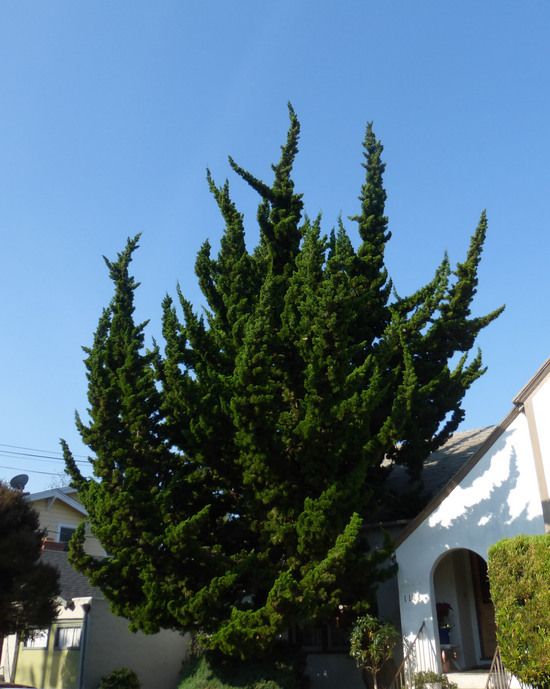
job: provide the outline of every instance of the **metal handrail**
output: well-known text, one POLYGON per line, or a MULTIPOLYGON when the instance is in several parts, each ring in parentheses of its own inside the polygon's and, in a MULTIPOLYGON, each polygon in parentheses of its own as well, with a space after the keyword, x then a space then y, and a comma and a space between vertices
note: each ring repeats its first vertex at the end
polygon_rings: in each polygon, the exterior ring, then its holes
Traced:
POLYGON ((486 685, 486 689, 509 689, 512 681, 512 675, 507 671, 502 662, 499 646, 497 645, 493 658, 486 685))
POLYGON ((404 675, 405 668, 408 661, 415 647, 416 643, 422 632, 425 626, 425 619, 412 643, 408 649, 406 654, 404 658, 388 688, 389 689, 398 689, 407 683, 405 676, 401 682, 397 681, 404 675))

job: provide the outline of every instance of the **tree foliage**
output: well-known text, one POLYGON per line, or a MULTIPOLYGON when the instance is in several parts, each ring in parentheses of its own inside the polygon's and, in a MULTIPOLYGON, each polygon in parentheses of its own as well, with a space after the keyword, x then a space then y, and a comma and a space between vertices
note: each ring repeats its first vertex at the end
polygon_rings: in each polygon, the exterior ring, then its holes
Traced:
POLYGON ((358 666, 368 671, 373 679, 374 689, 378 688, 377 676, 384 665, 391 659, 394 649, 401 636, 392 624, 383 622, 371 615, 367 614, 360 617, 356 620, 350 635, 350 655, 356 662, 358 666))
POLYGON ((111 557, 100 562, 84 553, 82 527, 72 542, 71 559, 110 599, 114 612, 130 619, 132 627, 151 632, 163 627, 200 631, 204 646, 247 657, 264 652, 291 623, 329 618, 340 604, 366 609, 387 552, 368 553, 360 526, 378 509, 388 469, 381 465, 387 455, 417 475, 427 454, 441 444, 464 418, 460 402, 466 390, 484 371, 479 353, 468 363, 466 358, 478 332, 500 313, 500 309, 484 317, 470 317, 486 226, 483 213, 465 260, 452 272, 446 256, 429 284, 407 298, 392 296, 392 284, 383 260, 389 234, 384 208, 382 146, 368 124, 364 146, 366 177, 360 193, 360 213, 351 218, 359 233, 356 250, 342 221, 328 237, 321 233, 320 220, 307 217, 291 176, 299 135, 299 122, 290 107, 290 129, 270 186, 229 160, 233 171, 258 193, 259 246, 247 251, 243 217, 231 199, 228 181, 218 187, 208 172, 207 180, 226 226, 217 257, 206 240, 196 258, 196 273, 208 307, 199 315, 179 289, 176 303, 168 296, 163 303, 164 349, 144 349, 144 325, 134 323, 135 282, 128 269, 139 238, 130 239, 116 261, 106 260, 115 295, 101 317, 92 346, 87 349, 89 420, 76 419, 82 438, 91 450, 94 479, 83 478, 65 445, 67 468, 89 514, 90 526, 111 557))
POLYGON ((488 570, 497 628, 497 638, 503 663, 522 683, 543 689, 550 688, 550 586, 548 575, 550 568, 550 535, 531 536, 520 535, 501 540, 489 549, 488 570))
POLYGON ((438 673, 431 671, 427 671, 423 672, 414 673, 412 686, 416 689, 426 689, 427 686, 430 689, 435 686, 439 686, 442 689, 457 689, 458 685, 454 682, 450 681, 448 675, 438 673))
POLYGON ((0 482, 0 639, 11 634, 18 634, 24 639, 32 635, 35 629, 49 627, 56 616, 57 604, 56 597, 59 593, 59 571, 50 565, 39 561, 45 533, 40 529, 38 514, 20 491, 14 490, 0 482))
POLYGON ((305 677, 306 663, 306 654, 302 651, 284 644, 278 644, 266 656, 243 663, 240 659, 228 657, 215 652, 209 652, 202 654, 183 669, 182 676, 177 689, 306 689, 309 685, 309 678, 305 677))
POLYGON ((138 675, 134 670, 127 668, 120 668, 112 671, 101 679, 98 689, 141 689, 141 684, 138 675))

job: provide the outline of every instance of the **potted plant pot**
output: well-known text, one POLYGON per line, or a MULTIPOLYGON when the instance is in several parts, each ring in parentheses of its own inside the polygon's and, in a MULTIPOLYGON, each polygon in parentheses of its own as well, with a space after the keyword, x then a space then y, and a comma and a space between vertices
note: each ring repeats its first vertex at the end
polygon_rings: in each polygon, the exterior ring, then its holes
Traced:
POLYGON ((439 627, 439 639, 441 644, 450 644, 450 627, 439 627))

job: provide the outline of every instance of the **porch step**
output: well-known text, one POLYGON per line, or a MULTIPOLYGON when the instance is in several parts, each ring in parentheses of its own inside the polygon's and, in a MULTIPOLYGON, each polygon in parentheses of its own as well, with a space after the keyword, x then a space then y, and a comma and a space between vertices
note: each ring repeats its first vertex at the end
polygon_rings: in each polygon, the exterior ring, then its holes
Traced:
POLYGON ((459 689, 485 689, 489 674, 488 670, 482 669, 477 669, 469 671, 455 672, 446 673, 449 680, 457 685, 459 689))

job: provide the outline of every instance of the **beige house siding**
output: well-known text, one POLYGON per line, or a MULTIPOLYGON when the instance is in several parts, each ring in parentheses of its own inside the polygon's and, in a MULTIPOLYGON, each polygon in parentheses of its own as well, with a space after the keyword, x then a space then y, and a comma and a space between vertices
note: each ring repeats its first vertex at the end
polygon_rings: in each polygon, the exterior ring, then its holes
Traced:
POLYGON ((46 648, 26 648, 20 643, 17 664, 17 669, 15 677, 16 682, 46 689, 73 689, 77 687, 81 651, 77 649, 66 649, 60 650, 55 647, 55 641, 57 629, 63 626, 81 626, 81 620, 75 620, 64 625, 56 623, 49 629, 48 644, 46 648))
POLYGON ((182 662, 189 657, 189 634, 183 635, 176 632, 164 630, 154 635, 146 635, 140 632, 133 633, 128 630, 128 620, 111 615, 107 601, 93 598, 87 622, 86 642, 84 648, 85 657, 83 689, 96 689, 102 677, 114 669, 125 667, 131 668, 137 673, 143 689, 154 689, 175 687, 181 670, 182 662))
POLYGON ((143 689, 169 689, 176 687, 183 663, 189 656, 189 635, 165 630, 154 635, 134 634, 128 630, 128 620, 113 616, 105 600, 94 597, 76 597, 69 608, 60 605, 58 617, 50 629, 46 648, 25 648, 23 644, 19 644, 16 662, 15 681, 46 689, 97 689, 101 678, 118 668, 125 667, 133 669, 138 675, 143 689), (58 628, 81 628, 79 648, 56 648, 56 633, 58 628))
MULTIPOLYGON (((63 526, 76 528, 85 517, 84 511, 80 511, 58 498, 45 498, 32 501, 33 506, 39 514, 41 526, 48 532, 46 536, 48 540, 59 541, 60 526, 63 526)), ((85 549, 88 554, 96 556, 104 556, 105 552, 98 540, 87 526, 86 531, 86 544, 85 549)), ((70 493, 68 497, 75 501, 78 495, 70 493)))
POLYGON ((86 606, 91 601, 89 597, 84 598, 75 598, 71 607, 67 608, 62 605, 58 608, 58 616, 55 622, 48 630, 48 640, 46 648, 26 648, 23 643, 19 643, 18 648, 16 673, 14 678, 16 682, 46 689, 77 689, 81 660, 81 647, 67 648, 59 648, 56 644, 56 638, 57 630, 61 628, 82 629, 86 606))
POLYGON ((41 526, 47 530, 47 538, 57 541, 59 540, 59 527, 60 525, 77 527, 85 516, 81 513, 77 512, 75 509, 59 500, 54 500, 51 504, 49 499, 34 501, 33 506, 40 515, 41 526))
MULTIPOLYGON (((50 629, 47 646, 30 648, 18 643, 15 636, 5 640, 1 663, 7 671, 7 677, 43 689, 96 689, 102 677, 121 667, 130 667, 138 673, 143 689, 175 688, 182 664, 189 654, 189 635, 164 630, 155 635, 133 634, 128 629, 128 620, 114 616, 110 611, 108 602, 102 599, 100 591, 91 586, 85 577, 72 568, 59 541, 60 526, 75 527, 86 519, 86 512, 70 489, 61 488, 30 495, 28 499, 39 515, 41 526, 47 530, 47 538, 51 539, 42 552, 42 558, 59 569, 61 573, 61 596, 59 600, 58 616, 50 629), (68 647, 78 635, 78 627, 81 631, 79 647, 68 647)), ((97 539, 87 532, 86 550, 91 554, 101 556, 105 554, 97 539)))

